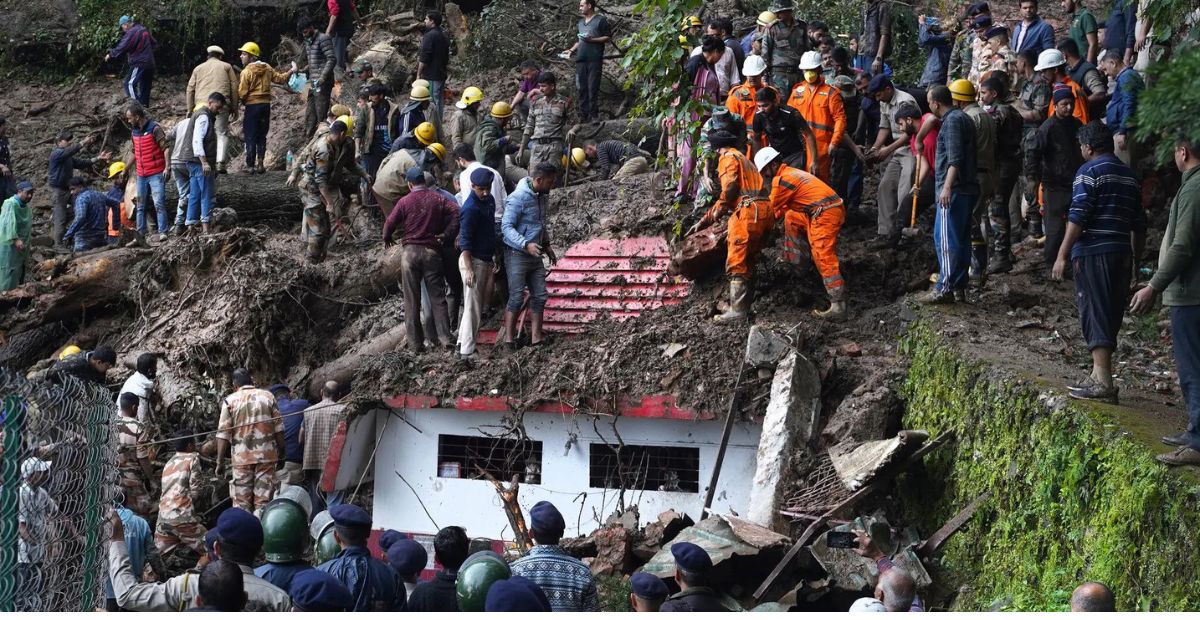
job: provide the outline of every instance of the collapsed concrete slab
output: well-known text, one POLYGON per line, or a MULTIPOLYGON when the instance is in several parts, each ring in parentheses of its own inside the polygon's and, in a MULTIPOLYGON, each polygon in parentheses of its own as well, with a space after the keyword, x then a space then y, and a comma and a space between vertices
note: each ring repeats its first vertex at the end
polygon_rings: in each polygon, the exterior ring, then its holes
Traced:
POLYGON ((756 468, 747 515, 748 520, 763 527, 781 530, 787 526, 779 517, 779 510, 787 484, 789 461, 796 448, 811 441, 819 423, 821 383, 815 364, 793 350, 785 356, 776 368, 759 444, 756 468))

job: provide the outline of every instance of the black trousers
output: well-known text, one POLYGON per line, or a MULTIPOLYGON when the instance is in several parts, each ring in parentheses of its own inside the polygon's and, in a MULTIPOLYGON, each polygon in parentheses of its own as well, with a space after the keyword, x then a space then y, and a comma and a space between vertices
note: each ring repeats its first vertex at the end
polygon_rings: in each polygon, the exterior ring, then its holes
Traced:
POLYGON ((576 62, 576 87, 579 94, 579 112, 582 121, 596 120, 599 116, 598 102, 603 60, 576 62))

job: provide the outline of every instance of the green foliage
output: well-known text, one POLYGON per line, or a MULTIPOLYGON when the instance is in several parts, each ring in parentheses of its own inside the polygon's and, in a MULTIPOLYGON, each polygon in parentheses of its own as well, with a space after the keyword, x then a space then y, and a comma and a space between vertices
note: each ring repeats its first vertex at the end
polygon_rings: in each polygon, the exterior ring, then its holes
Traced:
POLYGON ((627 73, 626 87, 639 93, 633 115, 654 115, 660 118, 687 119, 688 113, 699 109, 699 104, 689 100, 687 105, 676 108, 672 104, 678 95, 687 93, 690 89, 682 63, 690 49, 683 48, 679 41, 680 25, 686 16, 698 13, 703 0, 641 0, 633 7, 633 14, 640 19, 641 28, 620 43, 625 52, 620 64, 627 73))
MULTIPOLYGON (((223 11, 221 0, 173 0, 170 9, 164 9, 162 3, 155 0, 129 0, 119 3, 103 0, 76 0, 76 7, 81 20, 72 45, 82 52, 92 53, 103 52, 119 40, 120 32, 117 26, 119 18, 123 15, 131 15, 137 20, 150 20, 152 16, 169 16, 172 20, 172 33, 183 41, 188 41, 203 34, 200 24, 217 16, 223 11)), ((161 44, 161 33, 155 33, 161 44)))
POLYGON ((1169 62, 1161 62, 1151 66, 1151 84, 1138 99, 1135 124, 1137 137, 1144 142, 1158 140, 1156 154, 1160 162, 1168 162, 1177 136, 1183 132, 1193 143, 1200 144, 1200 123, 1195 122, 1200 111, 1200 88, 1196 88, 1196 79, 1200 74, 1200 47, 1194 47, 1177 55, 1169 62))
POLYGON ((919 326, 907 335, 902 348, 912 361, 903 392, 908 404, 903 427, 925 429, 935 435, 954 430, 957 440, 926 458, 924 473, 906 476, 900 486, 913 522, 928 533, 986 490, 993 494, 965 528, 948 543, 936 579, 949 587, 964 586, 954 605, 963 610, 1065 611, 1069 594, 1083 579, 1107 583, 1116 593, 1118 609, 1190 610, 1200 604, 1200 592, 1193 586, 1200 567, 1195 531, 1200 525, 1195 479, 1174 474, 1154 461, 1148 449, 1112 427, 1110 416, 1099 408, 1068 406, 1053 412, 1040 402, 1035 389, 988 375, 986 367, 964 360, 959 353, 944 345, 928 326, 919 326))
POLYGON ((600 601, 600 610, 606 612, 633 612, 629 602, 629 596, 631 592, 630 580, 621 574, 615 575, 597 575, 595 579, 600 601))

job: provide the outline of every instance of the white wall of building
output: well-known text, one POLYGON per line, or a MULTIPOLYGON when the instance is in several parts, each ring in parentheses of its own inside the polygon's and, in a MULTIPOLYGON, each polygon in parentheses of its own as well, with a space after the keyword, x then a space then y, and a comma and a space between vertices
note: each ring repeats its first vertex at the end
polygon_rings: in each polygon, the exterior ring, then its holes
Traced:
MULTIPOLYGON (((433 533, 442 526, 455 525, 466 527, 469 536, 511 539, 511 530, 492 484, 484 480, 438 478, 438 435, 497 435, 501 426, 502 413, 448 410, 412 409, 402 411, 376 410, 380 441, 375 461, 375 485, 373 528, 415 533, 433 533)), ((521 484, 519 500, 523 510, 544 499, 555 504, 567 520, 566 536, 584 535, 595 530, 615 511, 619 501, 615 490, 589 487, 589 444, 594 443, 616 443, 613 423, 626 445, 698 447, 700 452, 700 493, 627 490, 626 505, 638 504, 643 522, 655 519, 660 512, 673 508, 699 519, 705 487, 710 479, 722 431, 721 421, 686 421, 635 417, 601 418, 593 427, 593 416, 571 414, 525 413, 524 424, 530 439, 543 442, 542 484, 521 484)), ((716 512, 744 514, 748 505, 760 430, 759 424, 738 423, 734 426, 713 505, 716 512)))

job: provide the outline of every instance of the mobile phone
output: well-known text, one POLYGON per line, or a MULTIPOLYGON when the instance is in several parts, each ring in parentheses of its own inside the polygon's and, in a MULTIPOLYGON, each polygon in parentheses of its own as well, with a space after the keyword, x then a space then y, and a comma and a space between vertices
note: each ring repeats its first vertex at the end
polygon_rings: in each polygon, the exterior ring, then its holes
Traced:
POLYGON ((851 549, 858 547, 857 536, 852 532, 846 532, 830 531, 827 537, 827 547, 832 548, 851 549))

